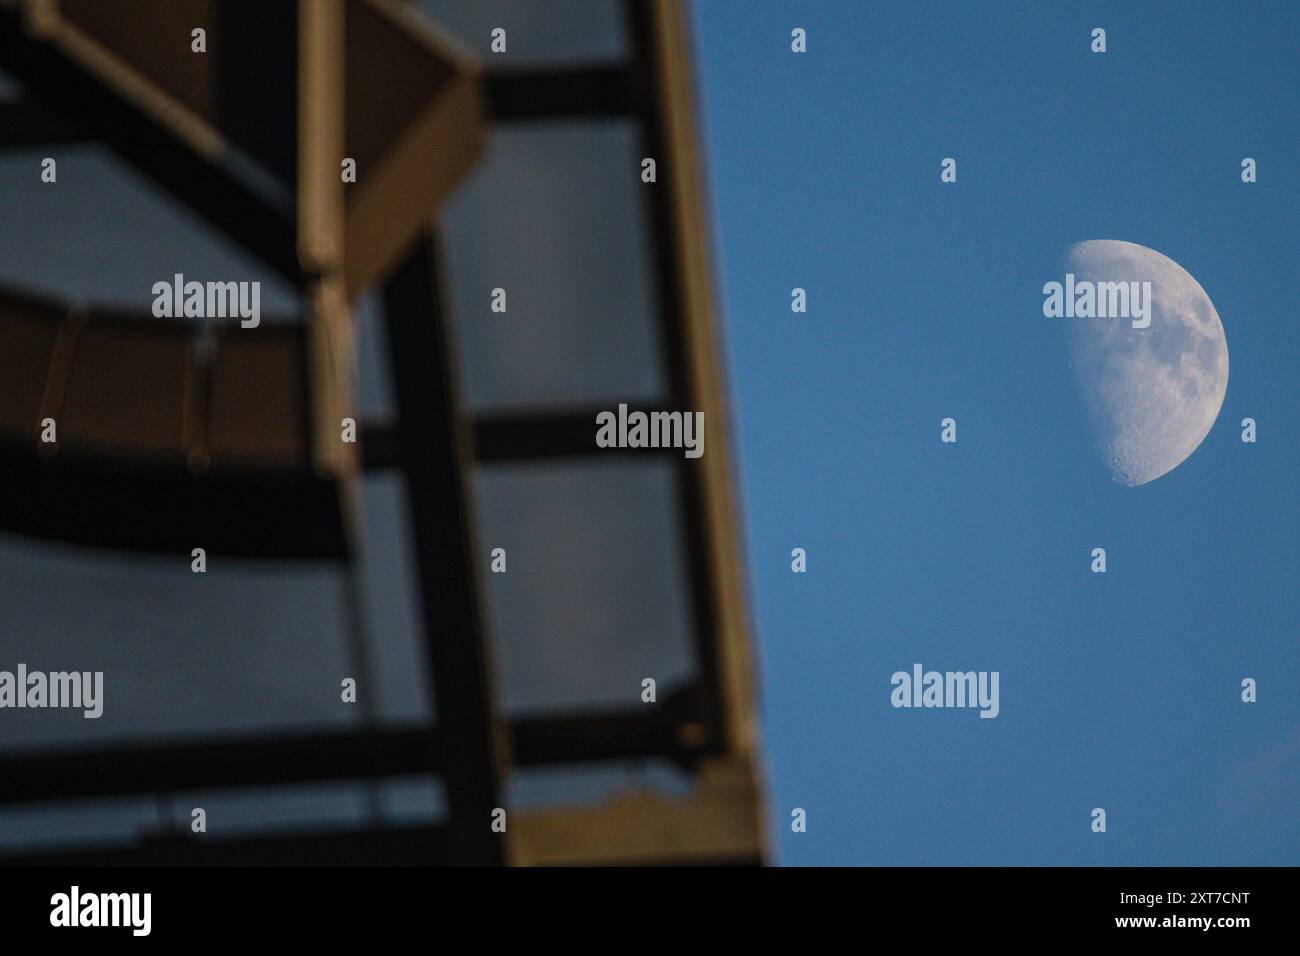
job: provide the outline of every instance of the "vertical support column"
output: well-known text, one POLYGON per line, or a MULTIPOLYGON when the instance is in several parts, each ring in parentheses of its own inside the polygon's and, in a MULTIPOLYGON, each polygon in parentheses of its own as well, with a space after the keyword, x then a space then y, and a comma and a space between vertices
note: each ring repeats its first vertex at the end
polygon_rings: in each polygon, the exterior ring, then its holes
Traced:
POLYGON ((398 452, 407 481, 407 494, 422 603, 427 655, 432 674, 449 819, 449 857, 454 864, 499 865, 506 857, 506 835, 491 831, 491 813, 498 804, 500 768, 508 763, 505 732, 495 719, 492 672, 480 605, 476 569, 481 562, 472 531, 471 504, 463 465, 473 462, 472 437, 458 414, 455 358, 451 353, 447 318, 439 294, 436 238, 430 226, 417 242, 410 256, 384 286, 383 298, 398 415, 398 452))
POLYGON ((344 228, 344 203, 339 164, 344 154, 344 13, 342 0, 298 0, 298 163, 297 252, 304 271, 320 273, 338 270, 342 265, 344 228))
POLYGON ((742 582, 735 555, 742 554, 731 486, 730 441, 722 392, 724 379, 714 323, 711 281, 711 251, 708 245, 690 64, 692 56, 681 0, 627 0, 638 76, 638 94, 647 154, 657 157, 659 181, 648 188, 669 373, 674 399, 683 410, 704 412, 706 451, 699 460, 678 459, 683 518, 694 591, 694 609, 702 672, 720 706, 710 717, 718 722, 728 750, 746 760, 755 746, 752 716, 753 676, 742 582))
POLYGON ((356 473, 355 456, 340 439, 340 420, 352 413, 353 332, 343 282, 345 205, 339 164, 344 152, 344 10, 342 0, 298 0, 298 133, 297 248, 308 304, 308 334, 312 459, 317 470, 343 479, 356 473))

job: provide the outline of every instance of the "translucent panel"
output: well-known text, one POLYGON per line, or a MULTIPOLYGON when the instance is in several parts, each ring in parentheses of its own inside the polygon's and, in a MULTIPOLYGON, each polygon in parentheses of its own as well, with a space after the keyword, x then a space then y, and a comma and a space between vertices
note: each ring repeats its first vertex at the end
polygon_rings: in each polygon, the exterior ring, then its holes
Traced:
POLYGON ((12 670, 21 662, 31 671, 103 671, 103 716, 86 720, 80 711, 45 709, 5 709, 2 748, 68 743, 97 746, 114 740, 344 724, 357 719, 357 711, 340 702, 340 680, 349 670, 344 637, 341 577, 332 565, 232 563, 210 555, 206 574, 192 573, 188 552, 167 558, 130 556, 6 537, 0 540, 0 557, 6 625, 0 632, 0 669, 12 670))
POLYGON ((287 835, 296 831, 358 826, 369 820, 380 822, 374 816, 369 783, 350 780, 277 787, 172 794, 162 806, 171 825, 188 828, 193 807, 202 807, 207 813, 210 833, 218 833, 221 839, 235 839, 256 834, 287 835))
POLYGON ((20 662, 31 671, 103 671, 103 716, 93 720, 67 709, 5 709, 1 749, 64 743, 95 747, 113 740, 140 740, 249 731, 268 733, 360 723, 364 717, 401 722, 428 719, 431 711, 406 528, 406 503, 398 475, 365 482, 357 589, 337 564, 242 562, 209 555, 207 573, 192 573, 188 552, 170 558, 130 556, 9 537, 0 538, 0 571, 7 626, 0 631, 0 669, 13 673, 20 662), (358 678, 358 706, 342 703, 340 683, 345 676, 358 678), (366 649, 359 663, 356 640, 366 649))
POLYGON ((326 783, 170 794, 160 797, 145 796, 62 802, 33 806, 6 807, 0 815, 0 852, 49 851, 65 847, 81 850, 134 846, 143 835, 189 830, 193 808, 205 809, 210 833, 223 841, 255 836, 282 836, 307 830, 378 828, 388 824, 433 823, 445 815, 442 788, 433 776, 384 782, 344 780, 326 783))
POLYGON ((429 686, 417 574, 410 538, 408 506, 404 479, 395 470, 367 478, 364 483, 363 511, 359 542, 358 599, 361 607, 369 670, 375 682, 375 716, 381 721, 404 722, 432 719, 434 697, 429 686))
POLYGON ((6 853, 55 849, 61 847, 75 847, 79 850, 134 841, 145 828, 156 828, 161 821, 158 805, 149 795, 90 801, 72 801, 47 804, 5 806, 0 813, 0 849, 6 853))
POLYGON ((382 785, 381 806, 386 821, 397 824, 428 823, 446 819, 445 792, 441 779, 431 775, 391 779, 382 785))
POLYGON ((654 677, 661 697, 691 678, 694 668, 684 551, 680 545, 671 465, 663 461, 608 462, 494 467, 479 474, 481 548, 506 548, 508 572, 485 574, 500 689, 508 712, 640 705, 641 680, 654 677))
POLYGON ((196 281, 260 281, 260 307, 264 321, 298 317, 300 298, 294 286, 154 183, 99 146, 5 150, 0 156, 0 209, 4 210, 4 228, 0 230, 0 283, 79 304, 113 305, 150 316, 155 281, 172 281, 176 272, 196 281), (57 161, 57 182, 41 182, 41 159, 53 154, 57 161))
POLYGON ((619 122, 596 125, 563 124, 499 130, 491 137, 490 152, 444 215, 447 265, 468 405, 475 409, 526 404, 579 403, 660 396, 665 388, 659 353, 649 227, 636 126, 619 122), (506 313, 492 312, 493 289, 505 289, 506 313))
POLYGON ((563 60, 616 59, 627 55, 621 0, 450 0, 420 0, 421 9, 467 48, 490 60, 488 64, 563 60), (506 31, 506 53, 494 54, 491 50, 492 30, 498 27, 506 31))

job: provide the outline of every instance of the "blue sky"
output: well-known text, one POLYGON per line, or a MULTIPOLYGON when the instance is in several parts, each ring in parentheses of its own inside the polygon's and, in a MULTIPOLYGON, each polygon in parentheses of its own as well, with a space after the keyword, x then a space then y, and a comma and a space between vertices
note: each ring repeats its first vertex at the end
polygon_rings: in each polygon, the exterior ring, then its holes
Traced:
POLYGON ((1297 653, 1296 316, 1300 9, 1293 4, 877 4, 698 2, 694 6, 698 68, 760 658, 773 833, 781 862, 792 864, 1296 864, 1300 845, 1300 657, 1297 653), (1061 256, 1071 243, 1099 237, 1142 243, 1176 260, 1206 288, 1224 324, 1231 363, 1227 394, 1216 425, 1186 463, 1137 489, 1115 485, 1088 445, 1081 402, 1069 377, 1061 323, 1042 316, 1042 283, 1061 278, 1061 256), (918 662, 935 669, 1001 672, 1001 716, 990 721, 963 710, 893 710, 889 676, 918 662), (790 289, 808 289, 808 314, 790 313, 790 289), (1108 573, 1089 573, 1091 548, 1107 548, 1108 573), (959 443, 940 444, 939 421, 957 419, 959 443), (809 573, 791 574, 791 548, 807 548, 809 573), (1259 443, 1241 443, 1239 421, 1258 419, 1259 443), (958 183, 940 184, 942 158, 958 159, 958 183), (790 833, 790 808, 808 810, 808 832, 790 833), (1259 703, 1240 702, 1242 677, 1258 680, 1259 703), (790 53, 790 30, 807 29, 808 54, 790 53), (1242 158, 1257 159, 1259 182, 1240 182, 1242 158), (1091 808, 1107 809, 1107 833, 1090 832, 1091 808), (1090 31, 1107 29, 1107 53, 1089 52, 1090 31))

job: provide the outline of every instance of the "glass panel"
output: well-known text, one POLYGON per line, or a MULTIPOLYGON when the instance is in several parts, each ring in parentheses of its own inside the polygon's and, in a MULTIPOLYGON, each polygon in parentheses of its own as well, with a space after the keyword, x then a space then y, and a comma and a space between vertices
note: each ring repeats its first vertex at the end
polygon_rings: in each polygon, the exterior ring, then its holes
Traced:
POLYGON ((484 468, 476 479, 480 502, 480 546, 486 554, 499 546, 507 551, 507 572, 485 574, 501 693, 508 713, 543 709, 639 706, 642 678, 656 679, 659 700, 693 676, 694 664, 684 552, 679 541, 672 467, 667 461, 610 461, 598 463, 532 465, 484 468))
POLYGON ((283 836, 303 831, 369 828, 393 823, 408 824, 432 823, 444 816, 442 789, 434 777, 381 783, 348 780, 317 784, 169 794, 159 798, 148 796, 91 800, 6 808, 0 816, 0 850, 7 853, 49 851, 65 848, 80 851, 136 845, 142 835, 188 831, 194 807, 206 810, 209 835, 220 841, 261 836, 283 836))
POLYGON ((446 261, 468 404, 474 410, 524 404, 583 403, 658 397, 666 390, 660 360, 649 228, 636 125, 623 121, 596 125, 562 124, 496 131, 488 155, 444 216, 446 261), (492 289, 505 289, 507 312, 492 312, 492 289))
POLYGON ((79 709, 6 709, 3 748, 69 743, 103 745, 115 740, 261 729, 346 724, 358 715, 340 702, 339 681, 349 668, 345 651, 340 576, 333 566, 232 562, 210 555, 206 574, 192 573, 189 554, 144 558, 9 538, 0 540, 0 558, 6 626, 0 633, 0 669, 12 671, 21 662, 31 671, 103 671, 103 715, 97 719, 84 719, 79 709))
POLYGON ((177 272, 195 281, 259 281, 262 320, 298 319, 301 299, 293 286, 190 209, 100 146, 8 149, 0 154, 0 209, 4 209, 4 228, 0 230, 0 284, 78 304, 114 305, 145 316, 151 315, 154 282, 171 281, 177 272), (52 155, 57 161, 57 183, 41 182, 41 159, 52 155))
POLYGON ((433 719, 433 692, 429 685, 424 643, 422 610, 419 603, 418 576, 411 549, 409 515, 404 477, 396 470, 367 477, 363 484, 363 506, 360 525, 358 581, 368 665, 375 681, 375 717, 382 722, 405 722, 433 719))
POLYGON ((13 673, 20 662, 31 671, 103 671, 103 716, 87 720, 78 709, 6 709, 1 749, 61 744, 103 745, 111 741, 338 726, 359 722, 372 703, 377 720, 406 721, 428 719, 431 712, 407 538, 404 490, 396 473, 364 483, 359 597, 370 682, 358 675, 359 707, 342 704, 340 681, 358 672, 349 638, 351 585, 337 564, 230 561, 210 554, 206 574, 192 573, 188 553, 169 558, 129 556, 10 537, 0 538, 0 570, 7 627, 0 629, 0 669, 13 673))

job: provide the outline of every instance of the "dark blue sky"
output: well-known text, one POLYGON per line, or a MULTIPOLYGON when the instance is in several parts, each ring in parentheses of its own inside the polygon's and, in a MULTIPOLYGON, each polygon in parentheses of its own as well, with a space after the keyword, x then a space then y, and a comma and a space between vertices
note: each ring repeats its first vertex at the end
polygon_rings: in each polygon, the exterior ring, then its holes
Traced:
POLYGON ((699 2, 694 14, 718 257, 761 662, 773 825, 781 861, 792 864, 1296 864, 1300 837, 1300 657, 1297 653, 1296 395, 1300 9, 1293 4, 876 4, 699 2), (1071 243, 1100 237, 1142 243, 1176 260, 1204 286, 1223 320, 1231 362, 1227 395, 1215 427, 1186 462, 1151 485, 1115 485, 1089 446, 1059 322, 1042 316, 1042 283, 1061 278, 1061 255, 1071 243), (893 710, 889 675, 916 662, 941 670, 1000 670, 1001 716, 991 721, 965 710, 893 710), (959 443, 940 444, 939 420, 957 419, 959 443), (808 809, 808 833, 790 833, 790 808, 808 809), (1091 548, 1107 548, 1108 573, 1089 573, 1091 548), (808 314, 790 313, 792 287, 808 289, 808 314), (958 159, 958 183, 940 184, 940 160, 958 159), (1258 419, 1259 443, 1241 443, 1239 421, 1258 419), (808 30, 808 54, 790 53, 790 30, 808 30), (792 575, 789 553, 806 547, 809 573, 792 575), (1241 679, 1258 680, 1259 703, 1240 702, 1241 679), (1089 52, 1091 29, 1106 28, 1108 53, 1089 52), (1107 809, 1108 833, 1090 832, 1091 808, 1107 809), (1242 158, 1257 159, 1259 182, 1240 182, 1242 158))

